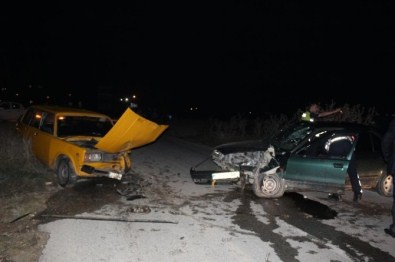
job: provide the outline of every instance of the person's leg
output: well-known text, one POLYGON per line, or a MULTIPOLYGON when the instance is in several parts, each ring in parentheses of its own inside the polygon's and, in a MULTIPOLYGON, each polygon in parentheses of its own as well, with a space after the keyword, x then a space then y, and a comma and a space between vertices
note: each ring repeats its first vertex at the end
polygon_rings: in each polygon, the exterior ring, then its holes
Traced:
POLYGON ((392 214, 393 222, 390 226, 390 228, 395 234, 395 200, 394 198, 391 212, 392 214))
POLYGON ((395 184, 394 175, 393 178, 393 203, 391 211, 392 217, 393 222, 392 223, 389 227, 389 228, 384 229, 385 233, 389 234, 390 235, 395 238, 395 184))
POLYGON ((351 159, 347 170, 352 188, 353 193, 354 191, 354 196, 353 200, 356 201, 360 200, 362 196, 362 189, 359 177, 357 172, 355 159, 354 154, 351 159))
POLYGON ((395 176, 393 175, 392 174, 393 188, 393 201, 392 210, 391 210, 393 222, 391 226, 390 225, 390 229, 394 232, 395 232, 395 178, 394 180, 395 176))

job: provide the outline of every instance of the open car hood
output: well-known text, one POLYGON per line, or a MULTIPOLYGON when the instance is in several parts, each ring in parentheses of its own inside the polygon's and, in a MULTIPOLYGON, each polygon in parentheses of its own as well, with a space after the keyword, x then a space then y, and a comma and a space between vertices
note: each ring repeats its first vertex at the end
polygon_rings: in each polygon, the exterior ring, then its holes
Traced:
POLYGON ((100 141, 96 144, 96 148, 109 153, 115 153, 125 151, 145 145, 150 143, 156 140, 168 127, 168 125, 159 125, 137 114, 128 107, 121 117, 115 124, 100 141))

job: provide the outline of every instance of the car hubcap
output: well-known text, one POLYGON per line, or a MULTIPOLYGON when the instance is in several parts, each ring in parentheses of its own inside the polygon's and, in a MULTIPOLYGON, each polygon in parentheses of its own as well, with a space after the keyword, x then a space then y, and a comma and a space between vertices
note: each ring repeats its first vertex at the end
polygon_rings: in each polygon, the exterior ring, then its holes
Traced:
POLYGON ((67 166, 63 165, 60 171, 60 179, 62 183, 64 183, 68 181, 68 173, 67 166))
POLYGON ((277 187, 277 182, 273 179, 270 177, 266 177, 268 178, 264 178, 262 182, 262 190, 265 191, 270 192, 274 191, 277 187))

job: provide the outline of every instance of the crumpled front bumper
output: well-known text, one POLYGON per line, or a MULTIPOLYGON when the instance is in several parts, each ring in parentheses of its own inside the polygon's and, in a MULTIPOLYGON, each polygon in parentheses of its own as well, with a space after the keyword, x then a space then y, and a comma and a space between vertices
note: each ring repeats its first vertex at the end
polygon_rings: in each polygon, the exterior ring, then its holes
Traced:
POLYGON ((85 165, 83 165, 81 169, 81 171, 82 171, 89 174, 90 176, 97 177, 106 177, 114 179, 121 180, 123 176, 123 174, 118 172, 108 171, 98 170, 91 166, 85 165))
POLYGON ((238 181, 240 178, 240 172, 238 171, 227 171, 207 170, 196 170, 193 168, 190 169, 190 174, 193 181, 197 184, 203 184, 215 181, 238 181))

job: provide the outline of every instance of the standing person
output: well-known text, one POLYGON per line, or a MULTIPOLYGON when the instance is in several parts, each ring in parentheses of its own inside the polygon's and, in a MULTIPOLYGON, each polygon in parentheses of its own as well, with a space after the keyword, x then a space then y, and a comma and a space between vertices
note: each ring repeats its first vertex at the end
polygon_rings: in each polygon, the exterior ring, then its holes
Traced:
MULTIPOLYGON (((357 170, 355 156, 354 151, 347 170, 350 181, 354 195, 353 200, 355 203, 362 199, 362 195, 363 191, 361 185, 360 179, 357 170)), ((309 107, 308 111, 303 113, 301 119, 303 121, 313 122, 320 118, 332 115, 338 113, 342 113, 341 107, 334 110, 328 111, 320 111, 320 106, 316 103, 312 103, 309 107)), ((354 143, 353 139, 346 137, 342 137, 342 138, 332 145, 330 154, 337 156, 343 155, 350 150, 350 146, 354 143)), ((329 150, 329 144, 328 147, 329 150)))
POLYGON ((328 111, 322 111, 321 113, 319 105, 316 103, 314 103, 310 105, 307 111, 302 114, 301 119, 303 121, 313 122, 320 118, 332 115, 336 113, 342 113, 341 108, 338 108, 334 110, 328 111))
MULTIPOLYGON (((352 136, 341 136, 333 139, 328 140, 325 147, 329 155, 334 156, 341 157, 345 157, 349 153, 352 146, 356 139, 352 136)), ((350 181, 354 195, 353 200, 355 203, 362 199, 362 194, 363 192, 359 176, 357 172, 357 169, 355 157, 355 152, 353 152, 348 166, 347 171, 350 181)))
POLYGON ((393 118, 390 122, 389 126, 386 132, 383 137, 382 142, 382 148, 383 156, 387 164, 387 174, 390 174, 392 176, 393 188, 392 187, 393 193, 393 203, 391 212, 392 214, 392 223, 389 227, 389 228, 384 229, 385 232, 395 238, 395 182, 394 178, 395 174, 395 118, 393 118))

